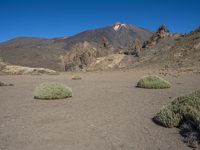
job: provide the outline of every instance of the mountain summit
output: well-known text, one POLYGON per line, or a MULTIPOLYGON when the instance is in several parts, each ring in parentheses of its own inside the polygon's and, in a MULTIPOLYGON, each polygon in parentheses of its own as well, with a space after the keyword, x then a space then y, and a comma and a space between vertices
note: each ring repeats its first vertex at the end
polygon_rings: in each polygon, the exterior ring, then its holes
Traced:
POLYGON ((116 31, 120 30, 122 28, 127 28, 127 25, 125 24, 117 23, 113 25, 113 29, 116 31))
POLYGON ((147 40, 152 36, 152 32, 146 29, 140 28, 136 26, 118 23, 114 24, 114 25, 96 29, 92 30, 88 30, 70 37, 69 38, 65 40, 67 48, 75 43, 80 42, 88 41, 89 42, 94 42, 98 43, 102 41, 102 38, 108 39, 106 40, 115 47, 125 47, 132 42, 137 39, 143 42, 147 40))

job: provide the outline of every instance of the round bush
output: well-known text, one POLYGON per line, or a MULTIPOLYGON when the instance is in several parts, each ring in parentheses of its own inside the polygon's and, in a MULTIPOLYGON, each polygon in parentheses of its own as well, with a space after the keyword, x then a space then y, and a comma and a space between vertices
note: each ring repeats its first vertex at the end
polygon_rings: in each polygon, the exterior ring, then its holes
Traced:
POLYGON ((73 75, 72 78, 74 80, 81 80, 82 79, 80 75, 73 75))
POLYGON ((172 128, 173 127, 177 127, 179 124, 181 120, 182 119, 180 115, 173 112, 170 108, 166 107, 162 109, 153 119, 156 123, 166 127, 172 128))
POLYGON ((170 88, 171 86, 171 84, 167 81, 161 78, 162 77, 154 76, 145 76, 144 78, 140 79, 138 83, 137 82, 137 87, 143 88, 154 89, 159 89, 170 88))
POLYGON ((185 96, 178 97, 174 100, 167 106, 161 109, 160 111, 153 119, 155 122, 166 127, 175 127, 177 126, 183 121, 189 120, 189 122, 193 122, 193 126, 194 124, 200 131, 200 90, 193 92, 192 93, 185 96))
POLYGON ((167 127, 179 127, 180 129, 180 134, 184 137, 183 141, 189 145, 190 147, 197 148, 200 143, 200 94, 200 90, 196 91, 184 96, 181 96, 172 101, 169 105, 161 109, 159 113, 153 118, 154 121, 160 125, 167 127))
POLYGON ((72 97, 72 92, 71 88, 68 87, 62 84, 56 83, 44 83, 40 85, 35 89, 34 94, 34 98, 37 99, 61 99, 65 98, 72 97))

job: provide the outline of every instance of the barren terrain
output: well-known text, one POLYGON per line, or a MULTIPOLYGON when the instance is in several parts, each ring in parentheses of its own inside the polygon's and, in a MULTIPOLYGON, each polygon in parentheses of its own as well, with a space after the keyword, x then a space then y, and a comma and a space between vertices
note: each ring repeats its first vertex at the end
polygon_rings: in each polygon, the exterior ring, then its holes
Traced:
POLYGON ((163 77, 173 84, 172 88, 159 90, 151 89, 144 89, 136 88, 137 81, 143 76, 153 72, 149 70, 133 70, 131 71, 118 71, 106 72, 80 73, 83 79, 78 81, 71 80, 72 73, 65 73, 58 75, 51 75, 33 76, 29 75, 7 76, 0 76, 0 81, 2 81, 15 84, 11 87, 0 87, 0 149, 3 150, 183 150, 190 149, 187 145, 182 142, 179 133, 179 129, 174 128, 170 129, 158 126, 150 119, 159 111, 162 106, 167 104, 177 96, 183 95, 200 88, 200 75, 192 73, 183 73, 178 76, 174 76, 168 75, 163 77), (43 82, 57 82, 65 84, 69 86, 73 89, 73 94, 72 98, 48 101, 49 100, 37 100, 33 99, 33 92, 36 86, 43 82))

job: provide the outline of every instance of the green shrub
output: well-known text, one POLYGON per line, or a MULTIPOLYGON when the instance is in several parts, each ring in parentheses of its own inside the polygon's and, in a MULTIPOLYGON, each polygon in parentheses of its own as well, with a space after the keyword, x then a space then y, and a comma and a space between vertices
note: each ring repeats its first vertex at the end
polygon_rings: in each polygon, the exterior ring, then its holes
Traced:
POLYGON ((82 78, 80 75, 76 74, 77 75, 73 75, 72 78, 74 80, 81 80, 82 78))
POLYGON ((151 89, 159 89, 170 88, 171 86, 171 84, 167 81, 163 79, 162 78, 157 76, 152 76, 152 75, 150 76, 146 76, 138 81, 137 86, 137 87, 151 89))
POLYGON ((184 138, 184 142, 189 143, 187 144, 191 147, 196 148, 200 142, 200 90, 198 90, 194 92, 185 96, 178 97, 167 106, 160 110, 160 111, 153 119, 154 121, 160 125, 171 128, 172 127, 180 127, 181 131, 180 132, 181 134, 184 138))
POLYGON ((199 129, 200 129, 200 90, 199 90, 185 96, 178 97, 167 106, 160 110, 160 111, 154 118, 155 121, 160 124, 165 126, 166 127, 173 127, 179 125, 184 119, 188 120, 192 120, 199 129))
POLYGON ((170 108, 166 107, 162 109, 153 119, 155 122, 163 126, 167 127, 171 127, 178 126, 181 120, 182 119, 180 115, 173 112, 170 108))
POLYGON ((34 94, 34 98, 37 99, 61 99, 69 97, 72 97, 72 92, 71 88, 68 87, 62 84, 56 83, 44 83, 40 85, 35 89, 34 94))

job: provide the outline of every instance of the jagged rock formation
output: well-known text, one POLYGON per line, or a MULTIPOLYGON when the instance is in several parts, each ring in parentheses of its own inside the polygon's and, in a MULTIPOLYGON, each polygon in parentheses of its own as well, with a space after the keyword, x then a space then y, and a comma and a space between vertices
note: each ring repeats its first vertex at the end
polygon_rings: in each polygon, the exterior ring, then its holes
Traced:
POLYGON ((127 48, 128 49, 124 51, 124 54, 127 55, 133 55, 137 57, 139 57, 139 55, 142 49, 142 45, 140 41, 136 39, 136 41, 135 39, 132 43, 131 42, 127 48))
POLYGON ((154 33, 152 37, 147 41, 144 42, 143 47, 144 48, 150 48, 157 44, 160 40, 168 36, 170 36, 170 33, 168 29, 165 25, 163 25, 160 27, 159 28, 156 33, 154 33))
POLYGON ((65 60, 65 71, 70 71, 82 69, 95 60, 97 53, 97 49, 91 46, 88 42, 83 42, 85 43, 79 43, 72 47, 70 51, 67 52, 64 58, 65 60))
POLYGON ((99 57, 107 55, 109 52, 109 50, 105 49, 107 47, 107 43, 106 45, 104 41, 101 46, 99 46, 94 43, 90 43, 86 41, 82 43, 79 43, 73 46, 66 54, 64 58, 65 62, 65 71, 70 71, 79 70, 83 69, 87 67, 93 62, 95 61, 97 57, 99 57))
POLYGON ((103 48, 107 48, 111 45, 110 44, 107 38, 106 37, 102 37, 102 40, 100 44, 101 46, 102 44, 103 48))
POLYGON ((162 27, 159 27, 158 31, 156 33, 158 37, 163 38, 166 36, 170 35, 168 28, 164 25, 160 26, 162 27))

